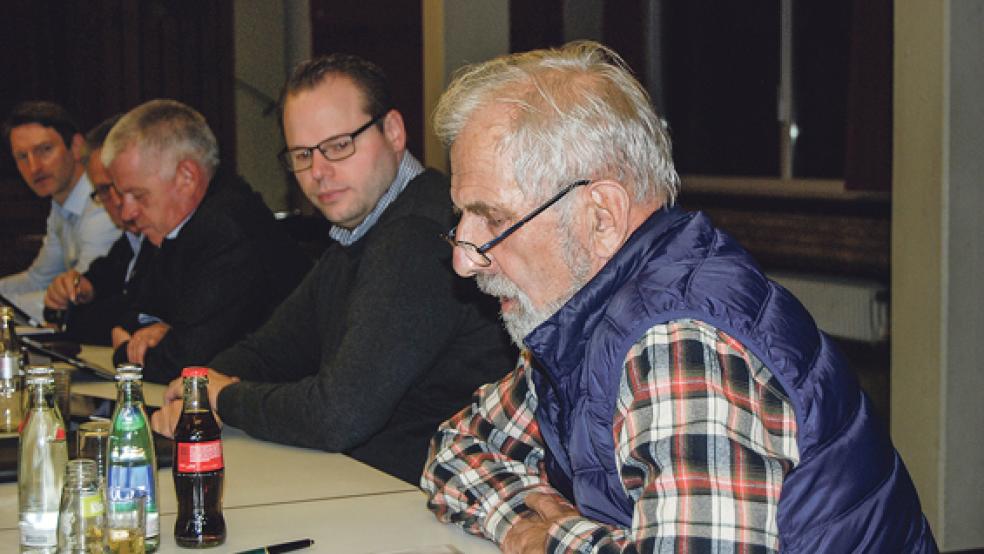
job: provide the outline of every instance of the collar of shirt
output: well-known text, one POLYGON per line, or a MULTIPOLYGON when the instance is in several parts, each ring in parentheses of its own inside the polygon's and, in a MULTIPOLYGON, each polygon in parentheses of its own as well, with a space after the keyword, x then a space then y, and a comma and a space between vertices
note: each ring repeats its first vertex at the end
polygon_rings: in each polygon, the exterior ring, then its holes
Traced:
POLYGON ((70 220, 80 217, 83 213, 86 207, 87 203, 91 201, 89 197, 93 189, 91 183, 84 171, 81 177, 77 182, 63 204, 56 202, 52 202, 53 207, 66 219, 70 220))
POLYGON ((165 238, 168 240, 173 240, 177 238, 181 230, 194 214, 197 210, 198 209, 194 210, 185 217, 172 231, 167 234, 165 238))
POLYGON ((363 237, 376 222, 385 210, 399 195, 411 180, 424 171, 423 165, 406 150, 400 163, 396 177, 386 192, 379 200, 374 208, 356 228, 350 230, 333 225, 329 232, 330 237, 345 246, 350 246, 363 237))
POLYGON ((133 253, 134 257, 139 254, 143 239, 143 235, 138 233, 133 233, 129 231, 125 231, 125 235, 133 253))

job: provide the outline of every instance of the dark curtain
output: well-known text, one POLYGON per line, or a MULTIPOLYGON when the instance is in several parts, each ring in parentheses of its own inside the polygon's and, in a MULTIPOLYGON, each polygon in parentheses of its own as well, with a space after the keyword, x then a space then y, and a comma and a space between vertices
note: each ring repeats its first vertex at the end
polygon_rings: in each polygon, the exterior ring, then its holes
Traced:
POLYGON ((410 152, 419 159, 423 159, 424 114, 423 109, 423 45, 422 8, 420 2, 381 0, 362 0, 358 2, 340 2, 329 0, 311 0, 312 56, 338 52, 359 55, 374 62, 384 70, 390 83, 396 106, 404 118, 410 152))
MULTIPOLYGON (((0 26, 4 54, 0 59, 0 72, 5 82, 0 89, 0 111, 4 118, 16 102, 32 99, 45 99, 59 102, 76 115, 85 130, 114 113, 128 110, 146 100, 161 97, 173 98, 188 104, 203 113, 218 138, 223 162, 234 165, 235 133, 233 94, 233 25, 231 0, 96 0, 73 2, 54 0, 17 0, 4 3, 0 26)), ((8 145, 3 145, 3 175, 15 176, 8 145)))
POLYGON ((891 191, 892 172, 893 92, 893 0, 855 0, 852 7, 846 136, 845 177, 846 189, 891 191))

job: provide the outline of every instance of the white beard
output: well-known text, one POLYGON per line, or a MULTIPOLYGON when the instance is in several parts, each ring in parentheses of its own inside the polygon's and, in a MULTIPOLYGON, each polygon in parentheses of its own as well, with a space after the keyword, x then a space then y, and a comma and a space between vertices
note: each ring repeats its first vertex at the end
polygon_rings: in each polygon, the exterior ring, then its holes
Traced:
POLYGON ((550 317, 573 297, 589 280, 590 266, 587 250, 578 243, 568 238, 561 243, 563 257, 570 270, 572 286, 559 297, 540 309, 535 307, 530 297, 508 278, 500 274, 479 274, 475 277, 478 288, 483 292, 494 297, 516 299, 517 304, 509 314, 500 312, 504 325, 514 344, 521 349, 525 347, 522 339, 550 317))

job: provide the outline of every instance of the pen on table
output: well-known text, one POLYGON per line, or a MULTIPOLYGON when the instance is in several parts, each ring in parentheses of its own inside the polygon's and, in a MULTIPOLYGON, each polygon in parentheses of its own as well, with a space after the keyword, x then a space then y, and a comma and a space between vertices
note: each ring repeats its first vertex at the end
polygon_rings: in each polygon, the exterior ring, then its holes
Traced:
POLYGON ((73 282, 73 303, 77 302, 77 300, 80 288, 80 284, 82 275, 80 273, 76 273, 73 282))
POLYGON ((236 554, 275 554, 289 552, 309 547, 315 543, 312 539, 302 539, 299 540, 281 543, 239 552, 236 554))

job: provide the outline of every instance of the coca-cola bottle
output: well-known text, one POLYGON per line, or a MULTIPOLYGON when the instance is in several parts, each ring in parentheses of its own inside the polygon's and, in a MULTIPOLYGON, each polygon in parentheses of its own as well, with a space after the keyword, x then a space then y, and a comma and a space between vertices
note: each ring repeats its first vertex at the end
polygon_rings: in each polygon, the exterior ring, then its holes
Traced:
POLYGON ((224 471, 220 428, 211 411, 207 389, 207 368, 199 367, 183 368, 183 409, 174 434, 174 456, 172 469, 178 506, 175 528, 175 541, 178 546, 195 548, 216 546, 225 542, 226 530, 222 510, 224 471))

